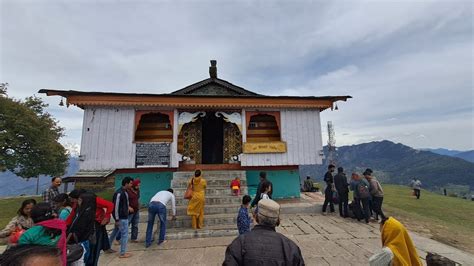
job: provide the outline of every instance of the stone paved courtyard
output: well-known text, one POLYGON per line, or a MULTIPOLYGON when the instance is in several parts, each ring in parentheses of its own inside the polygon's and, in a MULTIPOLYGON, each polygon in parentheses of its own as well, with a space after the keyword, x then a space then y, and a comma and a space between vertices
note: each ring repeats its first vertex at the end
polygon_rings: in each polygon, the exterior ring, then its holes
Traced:
MULTIPOLYGON (((330 215, 324 216, 320 214, 309 215, 305 214, 284 214, 280 225, 277 230, 291 239, 301 248, 303 256, 307 265, 368 265, 368 258, 381 247, 379 227, 378 223, 364 224, 352 219, 343 219, 336 215, 330 215)), ((155 245, 146 250, 143 243, 129 243, 129 251, 133 253, 133 257, 126 259, 119 259, 116 254, 102 254, 99 265, 222 265, 226 246, 236 237, 217 237, 215 238, 208 238, 177 240, 169 240, 159 247, 155 245)), ((474 255, 462 251, 416 234, 411 234, 419 253, 420 257, 424 258, 427 251, 435 252, 443 255, 464 265, 474 265, 474 255)), ((144 239, 143 232, 140 232, 139 239, 144 239)), ((118 246, 114 244, 114 249, 118 250, 118 246)))

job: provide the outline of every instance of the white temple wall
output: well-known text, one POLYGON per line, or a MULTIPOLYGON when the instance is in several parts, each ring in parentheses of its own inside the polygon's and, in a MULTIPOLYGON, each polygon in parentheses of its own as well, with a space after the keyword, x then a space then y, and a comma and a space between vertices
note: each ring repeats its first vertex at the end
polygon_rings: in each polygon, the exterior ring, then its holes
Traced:
POLYGON ((280 132, 282 141, 286 142, 287 146, 287 153, 251 154, 243 154, 241 157, 241 166, 269 166, 322 164, 322 157, 319 152, 323 149, 322 142, 320 116, 320 111, 316 110, 280 110, 280 117, 281 127, 280 132))

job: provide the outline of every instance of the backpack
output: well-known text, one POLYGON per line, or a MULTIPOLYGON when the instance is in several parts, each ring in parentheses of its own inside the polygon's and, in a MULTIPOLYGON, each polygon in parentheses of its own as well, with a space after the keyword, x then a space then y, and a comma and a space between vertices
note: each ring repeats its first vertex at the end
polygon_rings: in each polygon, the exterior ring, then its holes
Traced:
POLYGON ((358 192, 360 198, 368 198, 370 195, 369 189, 367 185, 363 182, 362 181, 358 184, 357 188, 358 192))

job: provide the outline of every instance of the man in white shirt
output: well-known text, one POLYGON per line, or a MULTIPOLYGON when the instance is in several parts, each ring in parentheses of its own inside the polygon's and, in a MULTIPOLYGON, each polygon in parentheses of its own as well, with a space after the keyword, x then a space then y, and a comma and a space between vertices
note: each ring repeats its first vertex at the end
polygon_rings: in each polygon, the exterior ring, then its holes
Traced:
POLYGON ((147 248, 151 246, 152 240, 153 224, 154 226, 155 217, 157 214, 160 221, 160 230, 158 244, 159 245, 164 242, 165 239, 167 215, 166 205, 171 201, 172 207, 172 220, 176 219, 176 214, 175 197, 173 193, 173 189, 167 189, 169 190, 159 192, 152 197, 148 209, 148 221, 146 233, 146 239, 145 244, 147 248))

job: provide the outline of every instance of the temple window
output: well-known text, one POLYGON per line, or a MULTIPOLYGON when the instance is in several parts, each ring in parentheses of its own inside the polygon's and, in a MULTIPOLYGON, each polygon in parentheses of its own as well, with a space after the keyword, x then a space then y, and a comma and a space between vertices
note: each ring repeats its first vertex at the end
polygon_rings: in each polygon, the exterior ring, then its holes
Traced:
POLYGON ((136 113, 136 121, 135 142, 173 142, 173 132, 172 125, 170 121, 170 115, 165 113, 157 112, 145 112, 141 111, 136 113))
POLYGON ((247 126, 247 142, 260 142, 281 141, 281 136, 279 126, 279 112, 266 112, 264 113, 250 114, 247 126))

